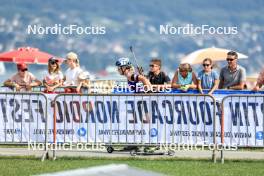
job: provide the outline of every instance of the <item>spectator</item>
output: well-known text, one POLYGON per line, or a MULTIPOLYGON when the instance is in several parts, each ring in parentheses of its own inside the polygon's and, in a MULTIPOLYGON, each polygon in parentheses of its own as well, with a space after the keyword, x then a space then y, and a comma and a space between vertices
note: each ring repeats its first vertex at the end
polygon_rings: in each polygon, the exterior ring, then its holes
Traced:
POLYGON ((197 89, 197 86, 198 82, 195 74, 192 70, 191 65, 187 63, 182 63, 184 64, 180 64, 180 65, 176 72, 173 78, 171 87, 174 88, 182 90, 187 92, 189 88, 192 89, 197 89))
POLYGON ((90 82, 90 76, 89 72, 85 71, 84 71, 80 73, 78 77, 78 81, 77 92, 79 93, 83 92, 81 90, 81 88, 89 88, 90 82))
POLYGON ((46 93, 50 93, 54 92, 55 89, 62 85, 63 81, 63 75, 61 71, 60 72, 60 67, 57 59, 53 57, 49 59, 48 64, 48 72, 45 76, 43 82, 44 85, 46 89, 43 91, 46 93))
POLYGON ((213 68, 213 63, 211 59, 209 58, 205 58, 203 61, 203 70, 201 70, 198 74, 198 88, 201 94, 202 93, 203 95, 203 89, 209 89, 209 90, 208 94, 211 95, 218 87, 219 81, 219 77, 216 71, 212 70, 213 68))
POLYGON ((263 85, 264 83, 264 68, 260 73, 258 77, 256 85, 252 90, 255 91, 259 91, 263 85))
POLYGON ((62 84, 65 86, 70 86, 67 88, 65 88, 65 92, 68 93, 78 93, 77 89, 75 88, 79 86, 78 76, 82 71, 82 69, 80 68, 78 56, 76 53, 72 52, 71 52, 67 54, 66 59, 67 64, 69 68, 66 70, 65 75, 65 82, 62 84))
POLYGON ((161 60, 159 59, 152 59, 150 65, 150 70, 147 76, 151 84, 159 90, 161 89, 170 87, 171 82, 170 79, 165 72, 161 71, 161 60))
POLYGON ((40 86, 41 85, 41 81, 38 80, 32 73, 28 72, 28 68, 26 64, 22 63, 18 63, 17 66, 17 68, 18 72, 9 79, 4 82, 4 86, 6 86, 10 87, 15 88, 16 91, 31 91, 32 89, 32 87, 40 86))
POLYGON ((225 89, 242 90, 246 86, 245 81, 246 83, 246 73, 245 69, 241 66, 237 64, 237 62, 238 56, 236 52, 232 51, 231 51, 227 53, 227 59, 228 65, 222 68, 220 72, 220 76, 219 78, 220 82, 219 85, 219 89, 225 89))
POLYGON ((128 81, 128 84, 131 89, 132 90, 137 92, 138 91, 137 87, 137 83, 142 82, 144 86, 145 88, 145 86, 149 89, 151 87, 151 83, 149 81, 145 76, 141 75, 135 74, 133 70, 134 70, 130 61, 129 62, 129 58, 121 58, 116 61, 116 66, 118 67, 118 71, 120 75, 122 75, 126 77, 128 81))

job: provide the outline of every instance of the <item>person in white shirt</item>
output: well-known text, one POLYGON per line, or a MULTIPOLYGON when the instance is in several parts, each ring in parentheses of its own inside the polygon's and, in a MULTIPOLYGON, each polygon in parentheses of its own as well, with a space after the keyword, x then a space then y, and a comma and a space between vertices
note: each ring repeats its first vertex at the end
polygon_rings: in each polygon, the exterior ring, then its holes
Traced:
POLYGON ((44 93, 53 93, 55 89, 61 86, 63 82, 63 75, 61 71, 60 72, 60 67, 57 59, 53 57, 49 59, 48 64, 48 73, 46 73, 44 79, 43 78, 43 83, 46 89, 45 88, 44 93))
POLYGON ((66 88, 65 89, 65 93, 78 93, 78 89, 77 91, 76 87, 79 87, 80 82, 78 80, 79 75, 84 71, 80 68, 80 66, 79 59, 77 54, 73 52, 71 52, 67 54, 66 59, 67 64, 69 68, 66 70, 65 75, 65 80, 63 85, 67 87, 68 86, 70 87, 66 88))
POLYGON ((78 83, 79 83, 76 89, 78 93, 82 93, 81 87, 82 88, 89 88, 90 82, 90 73, 88 71, 84 71, 80 73, 78 79, 78 83))

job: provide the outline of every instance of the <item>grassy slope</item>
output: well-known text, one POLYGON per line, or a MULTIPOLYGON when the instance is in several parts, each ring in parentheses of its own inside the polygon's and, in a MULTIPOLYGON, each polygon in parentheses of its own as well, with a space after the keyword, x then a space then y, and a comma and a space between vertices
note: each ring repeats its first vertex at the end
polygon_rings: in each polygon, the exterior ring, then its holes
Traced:
POLYGON ((104 159, 88 158, 90 159, 76 158, 75 159, 65 158, 59 159, 55 161, 49 161, 41 162, 37 159, 31 158, 0 158, 0 175, 29 175, 64 170, 69 169, 90 167, 91 166, 101 165, 113 163, 125 163, 131 166, 163 173, 167 175, 182 175, 180 176, 189 175, 228 175, 238 175, 242 176, 247 175, 264 175, 264 169, 263 167, 264 161, 228 161, 224 164, 213 164, 212 162, 204 160, 186 160, 172 159, 152 160, 128 158, 130 159, 124 158, 108 159, 104 159))

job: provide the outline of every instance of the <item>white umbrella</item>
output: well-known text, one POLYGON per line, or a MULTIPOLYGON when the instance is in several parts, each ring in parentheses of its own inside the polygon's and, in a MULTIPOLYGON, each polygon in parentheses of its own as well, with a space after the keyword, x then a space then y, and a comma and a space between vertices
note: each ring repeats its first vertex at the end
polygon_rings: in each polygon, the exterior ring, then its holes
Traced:
MULTIPOLYGON (((200 49, 193 52, 184 57, 181 61, 181 63, 198 64, 202 63, 202 61, 206 58, 210 58, 214 61, 219 61, 226 60, 227 54, 230 50, 226 49, 212 47, 210 48, 200 49)), ((239 60, 240 59, 245 59, 249 57, 243 54, 237 52, 239 60)))

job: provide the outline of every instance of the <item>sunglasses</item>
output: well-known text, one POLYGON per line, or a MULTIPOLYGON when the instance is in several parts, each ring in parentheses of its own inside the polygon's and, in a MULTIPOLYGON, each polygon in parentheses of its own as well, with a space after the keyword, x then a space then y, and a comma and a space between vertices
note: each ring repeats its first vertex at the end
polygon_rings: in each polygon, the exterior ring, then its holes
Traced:
POLYGON ((209 64, 203 64, 203 67, 207 67, 211 65, 209 64))
POLYGON ((181 73, 186 72, 188 72, 188 70, 180 70, 181 73))
POLYGON ((149 67, 152 67, 159 66, 159 65, 150 64, 149 67))
POLYGON ((49 64, 54 65, 58 62, 55 61, 50 61, 49 64))
POLYGON ((232 59, 228 58, 226 59, 229 63, 230 60, 231 62, 236 59, 232 59))
POLYGON ((24 72, 28 70, 26 69, 22 69, 24 70, 20 70, 18 71, 24 72))

